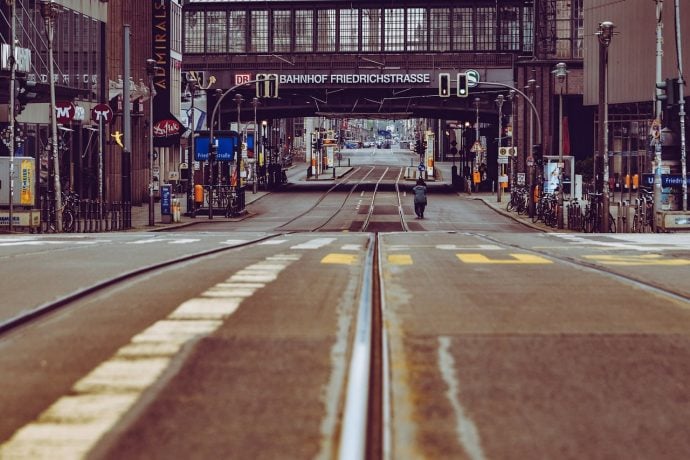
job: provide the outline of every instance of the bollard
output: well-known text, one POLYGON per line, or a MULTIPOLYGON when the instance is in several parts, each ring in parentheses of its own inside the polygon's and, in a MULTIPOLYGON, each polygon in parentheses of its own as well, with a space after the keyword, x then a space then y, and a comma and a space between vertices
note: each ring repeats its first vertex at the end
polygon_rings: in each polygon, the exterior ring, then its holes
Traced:
POLYGON ((336 179, 336 169, 334 165, 333 170, 333 179, 336 179))

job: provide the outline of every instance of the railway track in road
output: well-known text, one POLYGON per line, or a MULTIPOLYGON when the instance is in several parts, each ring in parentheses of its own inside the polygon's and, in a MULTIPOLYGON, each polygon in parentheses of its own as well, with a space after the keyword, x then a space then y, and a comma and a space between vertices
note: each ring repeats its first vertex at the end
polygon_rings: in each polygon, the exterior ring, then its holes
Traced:
POLYGON ((377 166, 358 168, 347 177, 325 190, 311 207, 283 224, 276 229, 284 231, 307 231, 311 232, 338 231, 370 232, 389 231, 409 231, 405 216, 401 196, 400 183, 405 169, 377 166), (383 190, 392 186, 393 190, 383 190), (359 189, 361 193, 355 194, 359 189))
MULTIPOLYGON (((357 282, 359 295, 352 313, 354 317, 349 321, 352 332, 348 333, 348 364, 343 363, 347 370, 343 377, 343 385, 337 399, 344 401, 344 412, 336 425, 341 431, 334 436, 334 452, 339 449, 340 458, 381 458, 383 433, 383 376, 387 374, 383 368, 382 339, 382 326, 380 304, 380 289, 377 242, 377 235, 371 234, 366 239, 366 247, 359 257, 362 268, 357 282)), ((0 339, 10 337, 12 333, 37 323, 52 313, 63 312, 84 300, 91 300, 113 289, 122 289, 130 283, 140 281, 157 272, 193 261, 200 261, 207 257, 266 242, 277 237, 287 237, 284 232, 229 246, 210 250, 135 269, 95 284, 87 289, 83 289, 41 306, 31 311, 3 322, 0 326, 0 339)), ((14 437, 0 444, 0 458, 3 452, 14 452, 26 440, 14 442, 14 437)), ((77 387, 84 379, 93 381, 100 365, 76 383, 77 387)), ((310 247, 312 241, 319 242, 330 238, 319 238, 309 240, 301 246, 310 247)), ((29 431, 41 428, 39 424, 29 424, 29 431)), ((47 413, 57 410, 55 404, 47 409, 47 413)), ((268 248, 273 244, 265 244, 259 247, 268 248)), ((129 415, 125 425, 131 422, 129 415)), ((49 458, 39 455, 34 458, 49 458)), ((108 438, 106 446, 112 441, 108 438)), ((291 291, 284 295, 292 295, 291 291)))

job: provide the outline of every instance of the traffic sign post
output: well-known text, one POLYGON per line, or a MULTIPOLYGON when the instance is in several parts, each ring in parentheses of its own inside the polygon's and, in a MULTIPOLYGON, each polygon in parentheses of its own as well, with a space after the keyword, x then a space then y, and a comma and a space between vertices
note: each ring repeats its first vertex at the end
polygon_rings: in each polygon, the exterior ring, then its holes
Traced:
POLYGON ((98 188, 99 206, 102 206, 103 202, 103 124, 104 122, 111 123, 114 118, 114 113, 111 107, 107 104, 103 103, 99 103, 92 108, 91 113, 92 120, 97 120, 98 124, 98 132, 99 136, 98 143, 98 188))

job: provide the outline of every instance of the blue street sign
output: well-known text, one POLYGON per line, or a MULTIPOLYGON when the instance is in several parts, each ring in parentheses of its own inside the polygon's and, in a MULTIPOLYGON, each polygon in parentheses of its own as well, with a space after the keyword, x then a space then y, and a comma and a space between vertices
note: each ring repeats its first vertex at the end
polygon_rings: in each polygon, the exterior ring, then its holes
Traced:
POLYGON ((421 172, 425 171, 425 167, 423 163, 420 163, 418 166, 418 170, 421 172))
MULTIPOLYGON (((682 187, 682 183, 683 177, 681 174, 661 174, 661 183, 662 187, 682 187)), ((654 185, 654 174, 646 173, 642 175, 642 186, 651 187, 654 185)), ((690 176, 686 176, 686 182, 690 187, 690 176)))
MULTIPOLYGON (((238 140, 236 136, 223 136, 216 137, 218 144, 216 152, 216 160, 221 161, 233 161, 235 157, 235 153, 238 140)), ((200 136, 195 139, 195 161, 208 161, 209 157, 209 137, 200 136)))

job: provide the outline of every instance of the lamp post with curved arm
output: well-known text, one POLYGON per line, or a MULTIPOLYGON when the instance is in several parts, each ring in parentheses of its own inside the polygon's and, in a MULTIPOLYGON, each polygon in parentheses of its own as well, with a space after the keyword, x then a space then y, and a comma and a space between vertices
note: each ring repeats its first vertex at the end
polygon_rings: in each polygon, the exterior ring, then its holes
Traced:
POLYGON ((560 229, 564 228, 564 187, 563 182, 564 178, 563 174, 565 165, 564 160, 564 141, 563 137, 564 133, 563 128, 563 86, 567 77, 567 68, 565 62, 559 62, 552 72, 555 76, 560 84, 559 103, 559 154, 558 175, 559 193, 558 200, 557 227, 560 229))
POLYGON ((599 94, 598 117, 599 121, 598 130, 598 146, 599 154, 602 158, 602 178, 600 182, 600 190, 596 190, 602 194, 601 216, 599 220, 600 224, 600 232, 609 232, 609 183, 608 134, 608 90, 607 83, 608 49, 612 38, 614 34, 615 25, 610 21, 604 21, 599 24, 597 34, 600 46, 599 49, 599 94))
POLYGON ((62 205, 59 156, 58 147, 56 111, 56 103, 54 74, 53 44, 55 19, 59 11, 59 6, 51 0, 41 0, 41 14, 45 23, 45 30, 48 42, 48 55, 50 98, 51 142, 51 152, 53 159, 53 174, 54 176, 53 187, 55 206, 55 224, 56 232, 62 232, 62 205))
MULTIPOLYGON (((216 101, 210 119, 214 120, 217 114, 221 103, 226 96, 233 91, 241 87, 256 83, 260 80, 253 79, 255 80, 249 80, 225 90, 216 101)), ((213 141, 214 125, 212 122, 209 131, 209 160, 211 159, 212 151, 215 156, 215 146, 213 141)), ((212 219, 212 186, 209 191, 209 219, 212 219)), ((237 179, 240 184, 239 171, 239 154, 238 156, 237 172, 238 176, 237 179)), ((239 129, 239 103, 238 105, 238 131, 239 129)), ((237 146, 241 149, 241 144, 237 146)), ((214 181, 211 178, 211 183, 214 181)))

